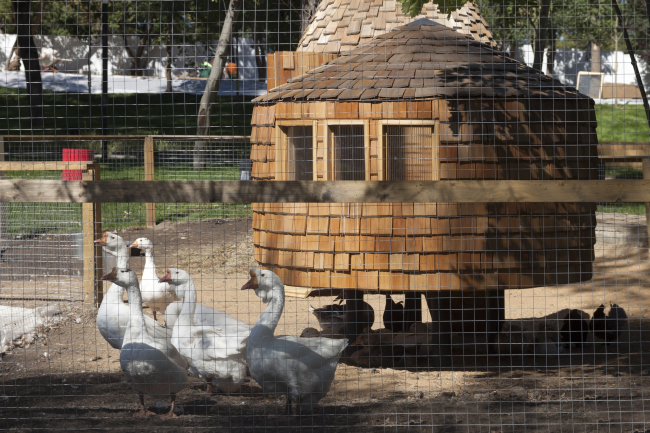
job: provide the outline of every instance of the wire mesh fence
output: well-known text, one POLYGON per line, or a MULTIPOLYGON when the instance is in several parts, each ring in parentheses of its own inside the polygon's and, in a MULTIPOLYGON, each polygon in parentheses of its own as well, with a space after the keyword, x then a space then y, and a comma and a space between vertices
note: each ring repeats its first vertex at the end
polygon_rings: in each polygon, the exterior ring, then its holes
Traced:
POLYGON ((649 222, 650 130, 643 99, 648 70, 649 13, 644 2, 439 2, 368 0, 184 2, 178 1, 45 2, 0 0, 0 420, 0 430, 87 430, 380 431, 568 431, 647 432, 647 419, 649 222))

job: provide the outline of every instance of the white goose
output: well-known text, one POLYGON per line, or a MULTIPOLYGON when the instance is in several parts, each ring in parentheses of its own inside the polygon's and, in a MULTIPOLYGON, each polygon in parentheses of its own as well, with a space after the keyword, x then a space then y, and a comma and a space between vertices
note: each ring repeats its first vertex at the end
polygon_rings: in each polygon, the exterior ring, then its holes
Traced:
POLYGON ((175 395, 187 384, 187 370, 189 366, 188 362, 173 345, 162 328, 154 328, 154 332, 150 333, 145 323, 145 317, 142 311, 142 302, 137 277, 134 271, 127 269, 119 269, 113 268, 112 272, 102 277, 102 280, 111 281, 120 286, 126 288, 129 301, 129 323, 124 336, 122 348, 120 355, 120 365, 126 377, 131 383, 139 398, 140 410, 133 415, 137 417, 146 417, 154 414, 147 410, 144 404, 144 394, 159 397, 169 396, 171 400, 171 410, 160 418, 177 418, 174 413, 175 395))
MULTIPOLYGON (((247 336, 250 332, 251 328, 249 324, 238 320, 229 314, 225 312, 211 308, 201 304, 197 304, 194 315, 194 323, 204 325, 228 328, 232 327, 237 328, 243 327, 248 329, 247 336)), ((165 312, 165 320, 167 327, 172 328, 174 325, 183 307, 183 301, 175 301, 168 306, 165 312)), ((183 294, 181 289, 177 287, 176 294, 179 299, 183 299, 183 294)))
POLYGON ((240 387, 246 376, 246 340, 250 333, 249 325, 239 326, 218 327, 195 322, 196 290, 193 281, 187 272, 179 269, 170 268, 160 281, 168 283, 176 288, 183 296, 182 310, 173 327, 172 342, 179 350, 181 354, 187 357, 191 361, 190 373, 205 379, 207 383, 207 392, 212 393, 213 382, 220 390, 227 392, 234 392, 240 387))
MULTIPOLYGON (((98 330, 105 340, 115 349, 121 349, 125 332, 129 321, 129 307, 123 300, 124 288, 116 284, 112 284, 104 296, 101 304, 98 310, 96 322, 98 330)), ((107 231, 103 234, 102 238, 95 240, 95 244, 101 245, 106 253, 116 257, 118 268, 128 268, 129 264, 129 252, 124 241, 119 235, 107 231)), ((155 328, 164 331, 171 339, 171 329, 167 330, 150 317, 145 315, 145 323, 150 334, 155 328)))
MULTIPOLYGON (((154 320, 157 320, 157 312, 164 314, 167 307, 171 303, 178 300, 175 291, 166 283, 160 283, 157 277, 153 254, 153 244, 148 238, 139 238, 128 247, 131 248, 139 248, 145 251, 145 264, 142 275, 140 288, 143 301, 153 312, 154 320)), ((167 325, 164 319, 163 326, 167 325)))
POLYGON ((321 337, 313 338, 304 338, 292 336, 274 336, 274 332, 282 313, 285 300, 283 283, 277 275, 267 270, 254 269, 250 271, 251 278, 241 289, 253 289, 258 297, 269 304, 258 320, 251 332, 248 342, 247 357, 250 374, 258 382, 265 392, 287 394, 285 413, 292 409, 295 415, 300 409, 309 409, 326 395, 334 378, 337 364, 342 352, 348 344, 348 339, 333 339, 321 337))

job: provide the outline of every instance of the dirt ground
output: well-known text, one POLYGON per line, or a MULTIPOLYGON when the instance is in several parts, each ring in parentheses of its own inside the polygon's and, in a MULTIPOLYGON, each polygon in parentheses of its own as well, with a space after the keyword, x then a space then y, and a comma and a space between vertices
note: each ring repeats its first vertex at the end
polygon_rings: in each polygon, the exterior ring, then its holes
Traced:
MULTIPOLYGON (((138 399, 124 380, 119 365, 119 351, 110 348, 95 328, 96 311, 79 302, 80 278, 57 278, 21 282, 20 296, 8 296, 10 287, 16 288, 16 281, 0 286, 0 303, 30 307, 55 304, 62 309, 63 320, 51 328, 40 330, 34 342, 26 343, 5 354, 0 361, 0 430, 23 431, 54 431, 67 430, 184 431, 229 429, 233 431, 358 431, 509 432, 531 431, 612 432, 650 432, 650 419, 643 413, 650 396, 650 297, 650 262, 647 249, 638 246, 597 244, 594 279, 586 283, 506 292, 506 320, 536 326, 540 321, 563 317, 570 308, 579 308, 591 314, 600 303, 615 302, 625 307, 630 317, 629 328, 617 344, 607 346, 591 338, 582 349, 555 356, 524 355, 517 358, 488 354, 478 349, 471 337, 454 336, 452 365, 441 368, 397 369, 362 369, 342 359, 330 392, 312 414, 295 417, 273 417, 283 410, 283 396, 263 395, 260 388, 251 378, 237 394, 204 395, 202 383, 196 379, 177 396, 179 420, 135 419, 131 417, 138 399), (78 294, 64 300, 37 295, 43 285, 64 293, 78 294)), ((164 223, 150 229, 120 233, 128 241, 147 236, 155 243, 155 261, 160 276, 166 266, 188 269, 197 286, 199 302, 227 312, 252 325, 266 306, 251 292, 238 290, 247 280, 247 270, 253 265, 250 220, 210 220, 198 222, 164 223)), ((307 308, 332 303, 331 298, 288 299, 276 333, 297 335, 307 326, 319 327, 307 308)), ((380 328, 384 296, 368 295, 366 299, 375 309, 375 328, 380 328)), ((168 402, 157 402, 150 398, 145 401, 151 410, 160 413, 169 410, 168 402)), ((132 256, 130 266, 140 274, 145 259, 132 256)))

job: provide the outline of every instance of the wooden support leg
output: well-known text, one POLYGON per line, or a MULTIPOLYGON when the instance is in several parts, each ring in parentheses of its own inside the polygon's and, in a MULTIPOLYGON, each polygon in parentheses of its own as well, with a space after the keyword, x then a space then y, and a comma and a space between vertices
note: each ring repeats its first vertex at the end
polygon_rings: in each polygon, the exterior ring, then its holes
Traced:
POLYGON ((426 300, 433 322, 438 324, 440 365, 444 367, 449 367, 452 365, 451 328, 451 304, 449 296, 444 296, 445 291, 430 291, 425 294, 426 300))
POLYGON ((361 316, 363 305, 363 292, 359 291, 345 291, 346 307, 346 314, 348 322, 346 328, 347 337, 350 343, 354 342, 362 332, 367 325, 363 323, 361 316))
POLYGON ((404 319, 404 332, 408 332, 411 327, 414 323, 422 322, 422 296, 420 292, 405 292, 404 312, 405 310, 404 319))
POLYGON ((505 305, 504 307, 505 294, 505 290, 488 290, 484 292, 487 299, 487 319, 486 330, 488 334, 488 342, 499 333, 505 319, 505 305))

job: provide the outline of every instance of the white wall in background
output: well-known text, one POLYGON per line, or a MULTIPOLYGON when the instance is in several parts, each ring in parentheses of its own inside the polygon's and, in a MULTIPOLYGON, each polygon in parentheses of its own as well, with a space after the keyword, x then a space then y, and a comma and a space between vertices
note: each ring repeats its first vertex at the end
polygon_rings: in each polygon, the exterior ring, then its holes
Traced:
MULTIPOLYGON (((52 48, 58 51, 60 58, 71 59, 70 61, 60 63, 57 68, 62 71, 77 73, 85 73, 88 69, 88 42, 75 37, 67 36, 35 36, 35 42, 38 48, 45 47, 52 48)), ((194 65, 199 65, 208 54, 206 46, 201 43, 186 45, 174 45, 173 50, 174 60, 172 66, 172 73, 175 77, 195 70, 194 65)), ((131 59, 124 48, 124 37, 108 36, 109 49, 108 62, 108 69, 109 75, 133 75, 131 59)), ((240 79, 249 80, 256 80, 258 75, 252 42, 251 38, 234 38, 238 57, 238 70, 240 79)), ((150 76, 165 76, 166 56, 166 46, 150 46, 143 56, 146 60, 145 75, 150 76)), ((101 41, 99 37, 92 37, 90 65, 91 74, 101 74, 102 63, 101 54, 101 41)), ((16 35, 0 34, 0 72, 5 69, 8 57, 16 39, 16 35)), ((127 43, 133 52, 137 51, 138 37, 127 37, 127 43)), ((209 56, 211 60, 215 49, 211 48, 209 56)))
MULTIPOLYGON (((574 49, 557 49, 554 64, 554 76, 559 79, 562 83, 573 86, 577 85, 576 84, 578 72, 583 71, 590 71, 591 65, 586 51, 574 49)), ((601 70, 605 75, 605 82, 637 85, 636 77, 629 56, 621 51, 616 52, 612 51, 601 51, 601 70), (618 63, 618 69, 615 75, 617 61, 618 63)), ((534 57, 534 52, 531 45, 521 45, 515 54, 515 58, 524 62, 531 67, 534 57)), ((647 69, 646 65, 637 58, 642 78, 646 87, 650 84, 646 80, 644 73, 647 69)), ((546 50, 544 51, 542 71, 546 72, 547 61, 546 50)))

